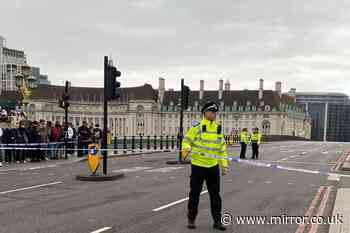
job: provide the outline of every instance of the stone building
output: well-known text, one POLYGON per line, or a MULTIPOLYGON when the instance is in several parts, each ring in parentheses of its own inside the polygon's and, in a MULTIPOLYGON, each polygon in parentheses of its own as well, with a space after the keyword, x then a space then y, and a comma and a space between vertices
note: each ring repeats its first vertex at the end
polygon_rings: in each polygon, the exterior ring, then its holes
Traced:
MULTIPOLYGON (((208 101, 216 101, 220 107, 220 112, 217 120, 221 122, 225 134, 236 134, 243 128, 251 129, 256 126, 266 135, 286 135, 310 138, 311 131, 311 121, 308 115, 302 107, 296 104, 293 94, 281 94, 281 82, 277 82, 274 90, 264 90, 264 80, 260 79, 258 90, 231 90, 229 81, 225 83, 225 89, 223 79, 219 83, 219 90, 205 90, 203 80, 200 81, 200 90, 191 91, 189 107, 184 113, 184 130, 189 129, 193 120, 201 120, 200 108, 208 101)), ((157 90, 148 84, 142 86, 126 88, 121 88, 121 97, 118 101, 110 102, 109 107, 109 127, 114 135, 118 136, 145 135, 145 136, 162 135, 176 136, 179 129, 179 115, 180 91, 165 90, 165 79, 159 77, 159 85, 157 90)), ((90 123, 103 125, 103 88, 70 87, 71 105, 69 113, 69 121, 78 126, 85 120, 90 123)), ((64 90, 64 86, 55 86, 39 85, 32 93, 30 102, 28 106, 28 117, 32 120, 43 119, 64 122, 64 110, 58 107, 58 101, 64 90)))

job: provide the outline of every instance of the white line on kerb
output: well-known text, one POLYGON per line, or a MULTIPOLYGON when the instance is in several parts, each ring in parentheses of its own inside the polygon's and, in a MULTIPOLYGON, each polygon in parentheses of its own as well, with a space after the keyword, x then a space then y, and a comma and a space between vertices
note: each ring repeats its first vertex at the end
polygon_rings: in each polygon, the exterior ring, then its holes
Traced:
POLYGON ((106 231, 112 229, 112 227, 105 227, 100 229, 99 229, 92 232, 90 233, 100 233, 104 231, 106 231))
MULTIPOLYGON (((170 207, 181 203, 188 200, 190 198, 184 198, 179 200, 168 204, 152 210, 154 212, 156 212, 170 207)), ((208 193, 208 190, 206 190, 202 192, 201 191, 201 195, 206 194, 204 193, 208 193)))
POLYGON ((22 188, 12 190, 4 191, 0 192, 0 195, 16 192, 32 189, 38 188, 41 187, 50 186, 62 183, 61 181, 56 181, 58 182, 54 182, 45 184, 38 185, 22 188))

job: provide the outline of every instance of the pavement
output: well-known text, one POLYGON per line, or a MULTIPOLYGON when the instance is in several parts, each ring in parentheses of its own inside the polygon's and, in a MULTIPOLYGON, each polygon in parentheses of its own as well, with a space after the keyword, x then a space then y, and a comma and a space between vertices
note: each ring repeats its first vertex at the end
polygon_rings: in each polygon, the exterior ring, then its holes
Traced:
MULTIPOLYGON (((212 227, 208 194, 204 186, 201 198, 196 230, 186 229, 186 209, 189 187, 190 165, 167 165, 166 161, 173 160, 177 157, 175 152, 151 153, 132 156, 111 158, 108 162, 108 173, 124 173, 126 178, 108 182, 84 182, 75 180, 75 175, 89 172, 86 162, 66 161, 51 161, 43 163, 19 165, 13 168, 5 167, 0 168, 0 233, 98 233, 103 232, 130 233, 155 232, 159 233, 192 232, 216 232, 212 227)), ((261 146, 260 163, 271 163, 291 168, 287 170, 256 166, 252 164, 232 162, 230 172, 227 176, 222 177, 221 193, 226 220, 232 220, 227 227, 227 232, 254 233, 301 233, 305 232, 326 233, 330 232, 330 224, 312 224, 285 223, 273 224, 268 220, 272 216, 302 216, 309 215, 331 216, 341 212, 335 207, 348 205, 350 183, 349 172, 339 169, 340 157, 350 149, 350 144, 343 143, 294 141, 271 143, 261 146), (267 219, 265 223, 238 223, 244 217, 267 219), (315 171, 330 172, 337 175, 324 175, 309 173, 304 171, 315 171)), ((230 155, 237 158, 239 148, 230 148, 230 155)), ((248 149, 248 158, 252 154, 248 149)))

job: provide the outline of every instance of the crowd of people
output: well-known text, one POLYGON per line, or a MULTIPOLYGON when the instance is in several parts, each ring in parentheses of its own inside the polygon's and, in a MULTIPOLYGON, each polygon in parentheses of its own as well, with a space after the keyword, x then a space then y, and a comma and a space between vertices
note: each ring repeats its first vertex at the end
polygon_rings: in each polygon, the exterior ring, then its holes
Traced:
POLYGON ((61 125, 59 121, 54 122, 44 120, 36 121, 29 121, 25 119, 20 119, 15 125, 10 118, 8 118, 0 123, 0 167, 4 163, 8 164, 13 163, 19 163, 36 162, 46 160, 53 160, 63 158, 65 149, 65 144, 67 140, 67 155, 71 156, 75 155, 79 157, 86 156, 89 143, 101 143, 102 137, 102 132, 98 124, 88 126, 88 123, 84 121, 82 126, 73 127, 72 123, 65 124, 61 125))

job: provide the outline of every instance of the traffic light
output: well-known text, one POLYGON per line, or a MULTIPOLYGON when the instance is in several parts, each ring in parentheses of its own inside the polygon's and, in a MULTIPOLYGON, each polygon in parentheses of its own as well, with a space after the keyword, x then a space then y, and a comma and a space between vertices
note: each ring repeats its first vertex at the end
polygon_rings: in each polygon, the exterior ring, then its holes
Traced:
POLYGON ((182 97, 181 95, 183 109, 187 109, 189 104, 189 102, 190 88, 188 86, 184 85, 183 84, 182 93, 182 97))
POLYGON ((59 99, 59 107, 62 108, 68 108, 70 106, 69 102, 70 96, 68 94, 64 93, 63 92, 61 99, 59 99))
POLYGON ((106 72, 107 76, 106 75, 107 80, 106 84, 107 84, 105 88, 106 88, 106 96, 108 100, 111 100, 116 99, 120 97, 120 93, 118 93, 117 89, 120 88, 121 84, 117 80, 117 78, 121 76, 121 73, 115 66, 108 64, 106 68, 107 68, 106 72))

